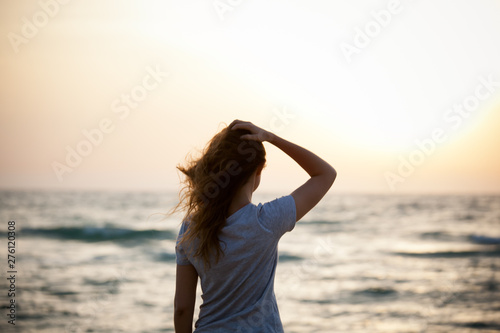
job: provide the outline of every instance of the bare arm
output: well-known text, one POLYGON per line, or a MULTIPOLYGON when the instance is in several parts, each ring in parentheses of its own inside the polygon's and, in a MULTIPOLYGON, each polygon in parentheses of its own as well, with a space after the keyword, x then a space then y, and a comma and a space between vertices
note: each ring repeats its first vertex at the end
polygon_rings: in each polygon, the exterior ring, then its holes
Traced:
POLYGON ((328 163, 310 151, 297 145, 272 134, 269 142, 279 148, 296 162, 308 173, 310 177, 306 182, 291 193, 294 198, 296 206, 296 220, 298 221, 318 203, 328 191, 332 185, 336 177, 336 170, 328 163))
POLYGON ((310 179, 291 193, 294 198, 296 207, 296 220, 298 221, 318 203, 332 186, 337 174, 335 169, 325 161, 313 153, 270 132, 264 130, 256 126, 249 122, 244 122, 236 120, 230 125, 231 129, 247 129, 253 133, 242 136, 243 139, 260 141, 262 142, 267 141, 280 149, 289 156, 303 168, 309 174, 310 179))
POLYGON ((191 333, 192 331, 193 316, 196 297, 196 289, 198 278, 197 270, 191 265, 177 265, 176 278, 176 288, 174 302, 174 324, 176 333, 191 333))

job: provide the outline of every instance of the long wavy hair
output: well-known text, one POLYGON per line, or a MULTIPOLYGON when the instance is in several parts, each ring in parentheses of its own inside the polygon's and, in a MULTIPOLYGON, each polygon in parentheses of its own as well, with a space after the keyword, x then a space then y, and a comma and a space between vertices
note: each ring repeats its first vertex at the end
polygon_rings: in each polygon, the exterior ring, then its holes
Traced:
POLYGON ((179 195, 179 202, 173 211, 185 211, 184 219, 187 223, 187 229, 180 241, 185 249, 194 251, 193 256, 201 258, 208 268, 213 257, 217 263, 223 253, 218 235, 226 222, 230 205, 237 192, 250 178, 257 168, 265 166, 266 154, 263 144, 257 141, 240 139, 241 136, 251 132, 241 129, 235 130, 225 127, 210 140, 204 149, 200 158, 196 159, 190 158, 186 161, 186 166, 176 166, 184 175, 183 186, 179 195), (193 244, 197 244, 193 250, 193 244))

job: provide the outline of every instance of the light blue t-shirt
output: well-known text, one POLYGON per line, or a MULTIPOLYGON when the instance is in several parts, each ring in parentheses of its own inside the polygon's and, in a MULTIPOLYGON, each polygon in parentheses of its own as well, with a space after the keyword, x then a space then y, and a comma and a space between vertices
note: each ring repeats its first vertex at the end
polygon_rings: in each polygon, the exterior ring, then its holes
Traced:
POLYGON ((293 197, 288 195, 263 204, 256 205, 249 203, 227 218, 226 223, 219 235, 224 254, 216 265, 213 260, 210 268, 205 271, 202 259, 192 257, 193 249, 186 249, 179 245, 179 239, 186 229, 186 223, 182 224, 176 247, 177 265, 183 265, 192 264, 198 272, 201 283, 203 301, 200 309, 199 318, 195 324, 195 332, 234 332, 239 333, 262 332, 283 332, 283 329, 274 292, 274 280, 278 258, 277 244, 279 240, 284 233, 293 229, 296 221, 296 209, 293 197))

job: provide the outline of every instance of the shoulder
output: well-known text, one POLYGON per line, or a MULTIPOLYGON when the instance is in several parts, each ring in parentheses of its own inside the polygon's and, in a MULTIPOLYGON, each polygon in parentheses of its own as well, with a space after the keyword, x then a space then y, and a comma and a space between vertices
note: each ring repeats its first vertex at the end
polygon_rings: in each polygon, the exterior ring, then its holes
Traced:
POLYGON ((190 221, 188 220, 183 220, 180 225, 179 230, 177 237, 177 243, 179 243, 184 235, 185 233, 186 235, 188 231, 190 226, 190 221))
POLYGON ((188 228, 189 228, 189 220, 183 220, 180 226, 180 228, 179 233, 181 234, 185 233, 188 228))
POLYGON ((259 216, 263 214, 271 214, 278 215, 286 212, 287 211, 295 211, 295 203, 294 199, 292 195, 287 195, 264 203, 259 203, 257 206, 259 216))
POLYGON ((296 219, 296 211, 294 198, 290 195, 283 196, 262 204, 257 205, 257 213, 259 221, 267 228, 272 230, 276 230, 280 235, 287 231, 291 231, 295 225, 296 219))

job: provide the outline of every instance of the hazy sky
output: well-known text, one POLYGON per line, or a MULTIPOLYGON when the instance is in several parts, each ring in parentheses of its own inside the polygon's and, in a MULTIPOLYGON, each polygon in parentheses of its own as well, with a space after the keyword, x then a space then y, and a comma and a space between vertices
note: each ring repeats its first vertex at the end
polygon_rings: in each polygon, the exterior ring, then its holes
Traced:
MULTIPOLYGON (((309 149, 329 161, 339 171, 334 191, 398 193, 417 192, 499 192, 500 184, 500 1, 373 1, 234 1, 204 1, 19 0, 0 3, 0 116, 0 188, 177 190, 179 178, 175 168, 189 153, 201 148, 218 130, 236 118, 251 121, 309 149)), ((268 145, 268 164, 261 183, 262 191, 290 191, 307 179, 306 174, 281 152, 268 145)))

